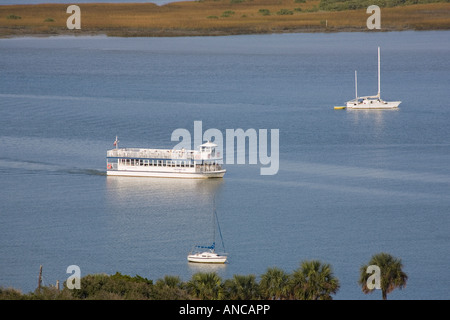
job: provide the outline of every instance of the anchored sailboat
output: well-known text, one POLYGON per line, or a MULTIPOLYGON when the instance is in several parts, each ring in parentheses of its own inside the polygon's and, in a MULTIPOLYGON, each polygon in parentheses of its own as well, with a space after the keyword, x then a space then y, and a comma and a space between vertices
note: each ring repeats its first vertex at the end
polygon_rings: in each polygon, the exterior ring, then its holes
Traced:
POLYGON ((212 245, 208 246, 202 246, 200 245, 194 246, 193 250, 188 254, 187 259, 189 262, 198 263, 208 263, 223 264, 227 262, 227 254, 223 253, 219 254, 215 252, 216 247, 215 242, 216 234, 215 236, 216 224, 217 224, 218 229, 222 244, 223 251, 225 249, 223 239, 216 211, 214 205, 213 216, 213 240, 212 245))
POLYGON ((388 102, 381 99, 381 91, 380 68, 380 47, 378 47, 378 91, 377 95, 373 96, 366 96, 358 97, 357 88, 357 73, 355 70, 355 99, 348 101, 346 105, 347 109, 390 109, 397 108, 402 101, 392 101, 388 102))

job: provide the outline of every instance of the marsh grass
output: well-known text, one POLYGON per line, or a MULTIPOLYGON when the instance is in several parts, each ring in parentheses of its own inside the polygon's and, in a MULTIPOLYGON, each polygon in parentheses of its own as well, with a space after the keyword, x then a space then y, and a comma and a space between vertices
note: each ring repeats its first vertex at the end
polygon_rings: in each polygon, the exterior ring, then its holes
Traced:
MULTIPOLYGON (((160 6, 150 3, 107 3, 79 4, 81 11, 81 30, 67 30, 66 21, 70 15, 66 13, 67 4, 13 5, 0 5, 0 17, 18 16, 22 19, 6 18, 0 19, 0 36, 47 33, 75 34, 92 33, 103 33, 119 36, 151 36, 206 35, 284 32, 343 31, 367 31, 366 22, 368 15, 365 9, 344 11, 319 11, 320 0, 303 1, 293 0, 248 0, 239 2, 227 0, 204 0, 198 1, 175 2, 160 6), (53 21, 50 25, 47 17, 52 17, 53 21), (323 21, 327 21, 328 27, 323 26, 323 21), (302 10, 297 10, 300 2, 302 10)), ((426 30, 450 28, 450 3, 434 3, 387 8, 382 9, 382 31, 395 30, 426 30)))
POLYGON ((270 15, 271 14, 269 9, 259 9, 259 10, 258 12, 263 15, 266 16, 270 15))
POLYGON ((277 15, 292 15, 295 13, 291 10, 287 9, 283 8, 284 9, 280 9, 277 13, 277 15))
POLYGON ((17 16, 13 14, 9 15, 5 18, 10 19, 17 20, 22 18, 19 16, 17 16))
POLYGON ((229 17, 235 14, 235 12, 231 10, 226 10, 228 11, 224 11, 221 16, 222 17, 229 17))

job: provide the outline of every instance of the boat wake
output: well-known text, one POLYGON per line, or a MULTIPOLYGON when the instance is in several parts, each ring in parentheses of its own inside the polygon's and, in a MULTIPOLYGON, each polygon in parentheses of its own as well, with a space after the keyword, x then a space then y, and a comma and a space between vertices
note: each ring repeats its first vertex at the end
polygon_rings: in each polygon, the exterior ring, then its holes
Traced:
POLYGON ((0 158, 0 171, 4 173, 21 171, 28 174, 33 173, 45 172, 50 174, 66 174, 89 175, 93 175, 106 176, 106 172, 98 169, 86 168, 76 168, 63 166, 51 163, 42 162, 25 160, 16 159, 0 158))

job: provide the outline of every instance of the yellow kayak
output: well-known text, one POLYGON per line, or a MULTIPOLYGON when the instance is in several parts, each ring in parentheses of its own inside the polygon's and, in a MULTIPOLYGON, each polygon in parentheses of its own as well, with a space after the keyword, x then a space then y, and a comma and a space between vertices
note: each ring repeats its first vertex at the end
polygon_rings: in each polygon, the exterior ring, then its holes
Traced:
POLYGON ((347 107, 343 106, 335 106, 334 109, 336 110, 340 109, 344 109, 347 107))

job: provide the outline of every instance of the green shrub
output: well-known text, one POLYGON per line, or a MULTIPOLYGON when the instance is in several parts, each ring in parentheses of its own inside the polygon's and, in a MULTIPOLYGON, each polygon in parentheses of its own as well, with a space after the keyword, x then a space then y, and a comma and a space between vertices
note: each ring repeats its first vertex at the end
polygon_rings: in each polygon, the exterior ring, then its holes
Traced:
MULTIPOLYGON (((139 276, 133 277, 121 274, 117 272, 117 273, 111 276, 101 274, 87 275, 81 279, 81 289, 70 290, 72 295, 76 299, 87 299, 104 300, 121 299, 132 300, 153 299, 153 286, 152 281, 139 276)), ((65 290, 69 290, 66 287, 65 290)))
POLYGON ((258 12, 264 16, 267 16, 271 14, 270 11, 271 10, 265 9, 259 9, 259 10, 258 12))
POLYGON ((315 12, 319 11, 319 8, 317 6, 313 6, 313 8, 304 10, 307 12, 315 12))
POLYGON ((21 291, 18 290, 13 288, 6 288, 0 287, 0 300, 18 300, 22 298, 22 295, 21 291))
POLYGON ((321 10, 334 11, 349 10, 364 9, 371 5, 376 5, 381 8, 386 7, 392 7, 405 5, 420 4, 432 3, 443 2, 449 2, 449 0, 321 0, 319 6, 321 10))
POLYGON ((294 12, 288 9, 280 9, 277 13, 277 15, 293 15, 294 12))
POLYGON ((5 18, 9 19, 18 20, 16 19, 21 19, 21 17, 19 16, 17 16, 13 14, 10 15, 5 18))
POLYGON ((229 17, 235 14, 235 12, 231 10, 226 10, 228 11, 224 11, 221 16, 222 17, 229 17))

